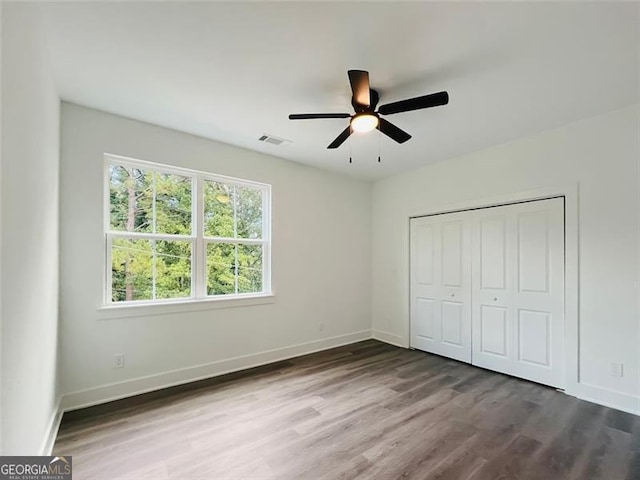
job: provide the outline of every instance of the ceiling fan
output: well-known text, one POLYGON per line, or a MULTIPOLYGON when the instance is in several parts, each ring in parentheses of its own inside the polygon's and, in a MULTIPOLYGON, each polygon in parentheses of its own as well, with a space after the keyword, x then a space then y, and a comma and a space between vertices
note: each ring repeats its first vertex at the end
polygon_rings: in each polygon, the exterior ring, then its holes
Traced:
POLYGON ((412 138, 409 134, 380 116, 445 105, 449 102, 449 97, 446 91, 421 96, 382 105, 375 111, 379 98, 378 92, 370 88, 369 81, 369 72, 360 70, 349 70, 348 75, 352 92, 352 105, 355 111, 353 115, 346 113, 327 113, 293 114, 288 115, 290 120, 316 119, 341 119, 350 118, 350 123, 327 148, 332 149, 338 148, 353 132, 366 132, 377 129, 399 143, 403 143, 412 138))

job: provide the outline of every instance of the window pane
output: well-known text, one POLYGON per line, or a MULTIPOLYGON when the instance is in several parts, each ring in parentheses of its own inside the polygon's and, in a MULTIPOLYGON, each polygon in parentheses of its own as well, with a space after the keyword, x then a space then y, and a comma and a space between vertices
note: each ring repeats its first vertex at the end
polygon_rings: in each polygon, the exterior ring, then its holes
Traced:
POLYGON ((190 177, 170 174, 155 173, 156 211, 156 233, 165 234, 174 234, 191 235, 192 182, 190 177))
POLYGON ((119 239, 113 239, 112 248, 112 302, 143 300, 149 300, 153 298, 153 261, 152 242, 148 240, 119 239))
POLYGON ((234 237, 234 214, 233 210, 234 196, 234 187, 219 182, 205 181, 204 186, 204 228, 205 236, 214 236, 232 238, 234 237))
POLYGON ((262 276, 263 250, 263 245, 238 245, 238 293, 249 293, 262 292, 263 288, 262 276))
POLYGON ((207 295, 214 295, 235 294, 235 245, 231 244, 213 243, 207 244, 207 295))
POLYGON ((153 228, 152 208, 153 194, 152 188, 153 178, 153 172, 146 171, 139 168, 127 167, 119 165, 109 165, 110 179, 110 224, 112 230, 130 231, 150 233, 153 228))
POLYGON ((262 238, 262 191, 255 188, 237 186, 236 189, 236 210, 237 234, 238 238, 246 238, 255 239, 262 238))
POLYGON ((192 246, 191 242, 181 241, 156 241, 155 246, 156 254, 155 258, 156 272, 156 291, 155 298, 161 299, 176 298, 183 298, 191 296, 191 260, 192 246))

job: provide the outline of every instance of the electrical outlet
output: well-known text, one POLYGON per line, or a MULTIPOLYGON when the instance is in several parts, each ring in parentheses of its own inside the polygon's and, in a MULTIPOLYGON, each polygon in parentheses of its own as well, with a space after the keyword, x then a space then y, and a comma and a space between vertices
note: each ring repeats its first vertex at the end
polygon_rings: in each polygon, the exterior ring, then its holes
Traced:
POLYGON ((623 375, 623 364, 621 363, 616 363, 612 362, 610 365, 610 375, 616 377, 622 377, 623 375))
POLYGON ((123 368, 125 365, 125 355, 123 354, 116 354, 114 358, 114 368, 123 368))

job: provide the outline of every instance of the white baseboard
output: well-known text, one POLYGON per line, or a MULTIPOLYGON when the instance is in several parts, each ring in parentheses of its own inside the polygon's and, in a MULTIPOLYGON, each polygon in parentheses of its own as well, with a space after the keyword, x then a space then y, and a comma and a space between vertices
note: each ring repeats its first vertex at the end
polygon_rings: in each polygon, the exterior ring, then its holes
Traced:
POLYGON ((566 393, 580 399, 636 415, 640 415, 640 397, 634 395, 581 382, 576 385, 573 390, 568 390, 566 393))
POLYGON ((404 341, 403 337, 397 335, 382 331, 378 330, 372 330, 372 338, 376 339, 383 342, 391 344, 398 347, 407 348, 404 341))
POLYGON ((55 408, 52 414, 40 451, 40 455, 46 456, 51 455, 62 419, 63 411, 61 408, 62 397, 59 397, 55 408))
POLYGON ((371 338, 371 330, 364 330, 358 332, 327 338, 286 347, 209 363, 165 372, 69 393, 62 397, 62 411, 71 411, 136 395, 209 378, 292 358, 353 343, 371 338))

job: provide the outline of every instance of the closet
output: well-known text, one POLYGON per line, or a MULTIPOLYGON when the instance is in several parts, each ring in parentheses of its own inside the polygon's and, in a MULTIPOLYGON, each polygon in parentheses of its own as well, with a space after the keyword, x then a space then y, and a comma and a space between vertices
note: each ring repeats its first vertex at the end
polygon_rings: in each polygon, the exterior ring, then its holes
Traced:
POLYGON ((556 387, 562 387, 563 358, 564 276, 564 198, 549 199, 414 218, 410 221, 411 269, 411 347, 451 358, 489 369, 556 387))

